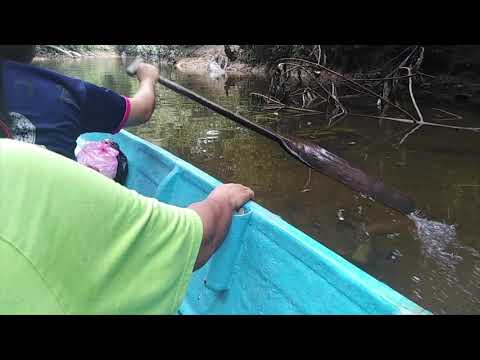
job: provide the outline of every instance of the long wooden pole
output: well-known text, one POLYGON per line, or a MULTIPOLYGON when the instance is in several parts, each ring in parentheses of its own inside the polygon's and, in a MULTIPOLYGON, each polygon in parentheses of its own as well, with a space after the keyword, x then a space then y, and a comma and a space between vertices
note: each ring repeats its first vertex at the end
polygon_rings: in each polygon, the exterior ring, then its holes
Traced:
MULTIPOLYGON (((414 201, 404 194, 393 188, 387 186, 378 179, 371 178, 361 170, 351 166, 348 162, 316 144, 310 143, 305 141, 283 136, 252 122, 244 117, 229 110, 219 105, 172 81, 160 77, 158 82, 170 89, 189 98, 206 107, 252 130, 277 142, 291 155, 313 169, 342 183, 351 189, 385 205, 406 215, 412 213, 415 209, 415 205, 414 201)), ((137 58, 126 68, 128 75, 134 76, 139 64, 144 60, 137 58)))

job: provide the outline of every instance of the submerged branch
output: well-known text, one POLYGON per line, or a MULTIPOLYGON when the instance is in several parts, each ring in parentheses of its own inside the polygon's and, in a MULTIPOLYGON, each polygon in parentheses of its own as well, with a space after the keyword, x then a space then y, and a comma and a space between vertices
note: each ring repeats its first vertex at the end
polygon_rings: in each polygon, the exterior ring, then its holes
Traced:
POLYGON ((417 73, 409 75, 399 76, 392 77, 376 78, 353 78, 353 80, 358 81, 376 81, 393 80, 407 78, 414 77, 419 75, 418 71, 417 73))
MULTIPOLYGON (((421 123, 425 122, 423 120, 423 117, 417 105, 415 98, 413 94, 412 83, 412 78, 410 77, 408 78, 409 84, 409 92, 411 99, 419 118, 419 122, 421 123)), ((408 67, 401 67, 398 69, 406 69, 408 73, 408 75, 411 75, 411 69, 408 67)))
POLYGON ((265 95, 257 93, 250 93, 251 96, 257 96, 263 98, 268 103, 272 102, 278 105, 277 107, 274 107, 274 109, 279 110, 293 110, 297 111, 313 113, 318 114, 323 114, 323 112, 315 110, 303 108, 301 108, 289 106, 271 97, 269 97, 265 95))
POLYGON ((414 129, 410 130, 404 137, 403 136, 399 143, 399 145, 403 144, 403 143, 408 137, 408 136, 412 134, 422 126, 424 124, 419 124, 416 126, 412 128, 414 129))
MULTIPOLYGON (((390 120, 400 122, 412 124, 416 124, 416 122, 412 120, 408 119, 389 117, 385 116, 381 116, 362 114, 353 114, 352 112, 351 116, 354 116, 372 118, 390 120)), ((480 132, 480 128, 468 127, 456 126, 437 123, 428 122, 424 121, 423 124, 424 125, 439 127, 455 129, 460 130, 465 130, 469 131, 480 132)))
POLYGON ((434 110, 448 114, 454 116, 454 118, 447 118, 441 120, 461 120, 463 117, 459 115, 446 111, 442 109, 436 108, 432 108, 432 110, 434 110))

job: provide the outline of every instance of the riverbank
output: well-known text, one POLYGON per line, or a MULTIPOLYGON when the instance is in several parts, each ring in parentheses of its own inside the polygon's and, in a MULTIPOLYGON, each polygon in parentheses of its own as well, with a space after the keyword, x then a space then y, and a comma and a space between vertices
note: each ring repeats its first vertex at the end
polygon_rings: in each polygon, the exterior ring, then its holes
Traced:
POLYGON ((88 57, 103 58, 113 58, 120 57, 114 45, 37 45, 36 52, 35 61, 43 61, 53 59, 75 59, 88 57))
MULTIPOLYGON (((116 45, 117 54, 124 54, 131 57, 140 56, 150 63, 168 63, 174 65, 176 69, 184 73, 202 75, 209 74, 208 65, 211 60, 218 56, 225 58, 229 57, 225 54, 225 45, 116 45)), ((234 61, 229 61, 226 73, 237 76, 250 75, 265 75, 267 67, 265 65, 251 64, 240 60, 234 61)))
MULTIPOLYGON (((208 74, 208 63, 214 58, 218 56, 227 57, 225 53, 225 45, 203 45, 194 50, 186 56, 177 59, 175 63, 177 70, 187 73, 198 74, 208 74)), ((254 65, 239 61, 228 62, 226 73, 238 76, 247 75, 266 75, 267 67, 266 65, 254 65)))
MULTIPOLYGON (((476 60, 480 58, 480 47, 430 47, 426 50, 425 63, 425 71, 429 73, 434 77, 424 77, 421 81, 414 85, 415 92, 422 98, 449 103, 462 103, 480 106, 480 69, 471 64, 476 64, 476 60)), ((175 66, 180 72, 195 74, 208 74, 208 62, 217 56, 228 57, 225 51, 225 45, 201 45, 186 55, 176 59, 175 66)), ((226 73, 238 76, 253 75, 268 76, 270 58, 265 60, 264 64, 260 64, 256 61, 247 61, 248 56, 237 56, 237 60, 229 62, 226 73)), ((349 61, 332 58, 334 70, 338 66, 344 75, 351 78, 360 70, 354 66, 363 66, 356 53, 351 53, 349 61)), ((372 58, 364 63, 373 62, 380 57, 381 47, 367 49, 372 58)), ((332 80, 328 73, 324 75, 327 82, 332 80)))
MULTIPOLYGON (((178 71, 188 74, 203 75, 210 74, 208 67, 210 61, 216 57, 229 58, 226 74, 240 77, 253 75, 258 76, 268 76, 269 66, 277 58, 293 56, 305 57, 307 46, 295 45, 289 46, 283 45, 247 46, 225 45, 53 45, 38 45, 36 61, 40 61, 54 58, 73 59, 85 57, 118 57, 122 55, 133 56, 141 56, 148 62, 158 64, 162 62, 173 64, 178 71)), ((448 103, 466 103, 480 106, 480 68, 476 65, 480 59, 480 46, 426 46, 424 62, 421 70, 435 77, 424 77, 421 81, 414 83, 414 92, 420 97, 448 103)), ((331 46, 324 49, 331 68, 349 77, 363 72, 373 64, 382 64, 386 55, 393 56, 400 48, 392 46, 390 50, 384 47, 364 46, 331 46)), ((326 74, 319 78, 331 81, 331 77, 326 74)))

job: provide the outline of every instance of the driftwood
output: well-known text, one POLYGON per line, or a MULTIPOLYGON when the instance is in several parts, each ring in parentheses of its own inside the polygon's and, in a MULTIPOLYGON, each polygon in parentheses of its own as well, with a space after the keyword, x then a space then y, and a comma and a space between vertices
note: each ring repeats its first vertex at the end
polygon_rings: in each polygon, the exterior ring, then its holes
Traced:
POLYGON ((45 46, 53 49, 63 54, 73 58, 74 57, 75 57, 70 51, 66 50, 54 45, 43 45, 45 46))
POLYGON ((81 53, 71 50, 68 51, 73 55, 77 57, 82 57, 83 55, 81 53))

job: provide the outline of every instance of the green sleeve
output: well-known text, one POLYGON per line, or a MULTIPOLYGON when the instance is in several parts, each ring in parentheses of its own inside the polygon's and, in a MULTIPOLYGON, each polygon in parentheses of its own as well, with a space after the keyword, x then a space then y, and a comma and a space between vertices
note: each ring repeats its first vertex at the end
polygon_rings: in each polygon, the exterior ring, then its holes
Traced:
MULTIPOLYGON (((35 146, 6 140, 0 140, 0 214, 9 214, 8 218, 2 215, 0 219, 0 237, 27 260, 64 313, 73 314, 171 314, 176 312, 183 300, 199 249, 203 231, 201 219, 195 212, 189 209, 174 207, 140 195, 87 168, 61 156, 35 146)), ((36 295, 32 287, 32 302, 36 295)))

